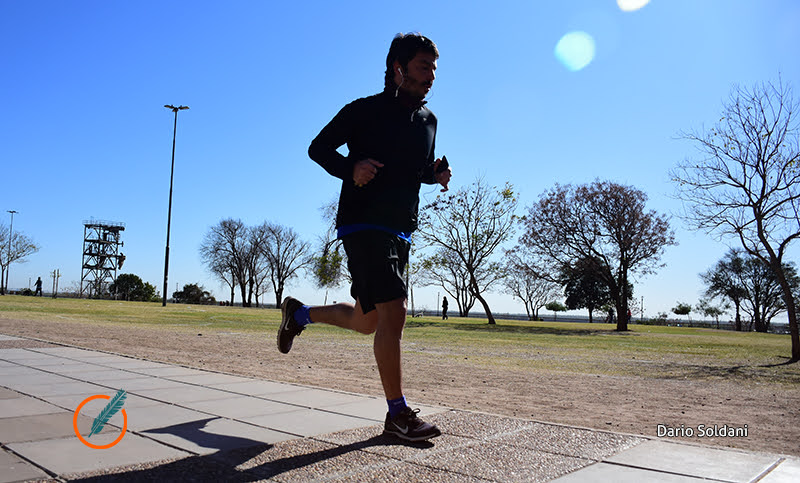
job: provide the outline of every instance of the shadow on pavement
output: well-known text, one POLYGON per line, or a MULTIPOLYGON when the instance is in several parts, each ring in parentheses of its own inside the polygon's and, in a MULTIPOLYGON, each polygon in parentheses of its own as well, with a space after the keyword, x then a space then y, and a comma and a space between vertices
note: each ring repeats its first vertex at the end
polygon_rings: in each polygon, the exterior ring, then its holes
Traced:
MULTIPOLYGON (((225 439, 237 440, 241 443, 250 442, 255 444, 248 447, 224 450, 208 455, 190 457, 144 469, 136 469, 110 474, 74 479, 69 481, 90 482, 97 483, 133 481, 217 482, 221 481, 240 482, 251 482, 273 477, 371 447, 386 446, 407 446, 423 449, 432 448, 436 445, 429 441, 419 442, 406 442, 392 436, 378 435, 365 440, 321 450, 307 452, 297 451, 303 448, 302 440, 287 441, 281 451, 274 445, 239 438, 214 435, 216 444, 229 447, 232 442, 225 439), (250 460, 254 460, 249 468, 236 469, 250 460), (298 450, 292 451, 292 445, 299 443, 298 450), (289 452, 300 453, 280 456, 289 452)), ((181 437, 186 437, 187 425, 177 425, 172 427, 159 429, 158 432, 177 434, 173 431, 178 427, 181 437)), ((205 448, 210 442, 205 436, 195 435, 197 444, 203 444, 205 448)), ((208 420, 196 422, 205 424, 208 420)), ((192 425, 199 429, 202 425, 192 425)))

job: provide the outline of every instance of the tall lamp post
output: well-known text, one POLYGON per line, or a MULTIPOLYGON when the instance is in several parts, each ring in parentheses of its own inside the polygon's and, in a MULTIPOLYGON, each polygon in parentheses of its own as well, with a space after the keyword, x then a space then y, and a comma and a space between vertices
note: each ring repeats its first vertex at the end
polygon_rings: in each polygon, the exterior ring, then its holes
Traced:
POLYGON ((3 287, 2 294, 4 295, 8 288, 11 259, 11 253, 13 237, 13 220, 14 214, 19 213, 14 210, 7 210, 7 212, 11 214, 11 219, 10 224, 8 244, 8 254, 7 261, 6 278, 5 283, 3 287))
POLYGON ((162 302, 162 306, 166 306, 168 286, 169 249, 170 232, 173 183, 174 167, 175 149, 178 111, 188 109, 188 106, 182 106, 164 105, 165 108, 171 109, 174 113, 174 123, 173 140, 171 170, 170 178, 169 201, 166 244, 164 276, 162 302))

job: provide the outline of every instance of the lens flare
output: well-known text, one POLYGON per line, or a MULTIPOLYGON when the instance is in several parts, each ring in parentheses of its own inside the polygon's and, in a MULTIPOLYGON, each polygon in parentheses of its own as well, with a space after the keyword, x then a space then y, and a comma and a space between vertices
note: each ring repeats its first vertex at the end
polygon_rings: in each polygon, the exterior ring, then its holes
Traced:
POLYGON ((554 50, 555 57, 570 71, 577 71, 586 67, 593 59, 595 55, 595 43, 593 38, 585 32, 579 31, 566 33, 558 42, 554 50))
POLYGON ((650 0, 617 0, 617 4, 621 10, 626 12, 630 12, 638 10, 642 8, 648 4, 650 0))

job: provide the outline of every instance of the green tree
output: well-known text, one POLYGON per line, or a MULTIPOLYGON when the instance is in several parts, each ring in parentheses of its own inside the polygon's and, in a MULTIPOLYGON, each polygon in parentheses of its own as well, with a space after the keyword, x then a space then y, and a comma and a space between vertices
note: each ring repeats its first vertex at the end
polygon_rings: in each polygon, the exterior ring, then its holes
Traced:
POLYGON ((544 256, 559 272, 567 271, 579 260, 590 258, 598 261, 603 282, 610 290, 617 312, 617 331, 626 331, 630 284, 628 279, 634 272, 642 275, 652 273, 660 266, 658 262, 666 247, 676 244, 673 233, 665 216, 645 210, 646 194, 640 190, 608 181, 596 181, 590 184, 577 186, 564 186, 558 185, 541 196, 539 201, 530 207, 525 219, 526 230, 521 242, 544 256))
POLYGON ((719 329, 719 317, 724 314, 725 310, 730 309, 730 304, 726 302, 722 305, 714 305, 712 301, 707 299, 701 299, 696 306, 696 310, 702 313, 706 317, 713 317, 715 320, 717 329, 719 329))
MULTIPOLYGON (((684 303, 678 302, 676 306, 671 309, 674 314, 679 315, 684 315, 689 316, 692 310, 692 306, 688 304, 684 303)), ((691 317, 688 318, 691 320, 691 317)))
POLYGON ((201 286, 197 284, 185 284, 182 291, 177 291, 173 293, 174 303, 197 304, 208 305, 215 304, 216 302, 215 298, 201 286))
POLYGON ((743 283, 744 271, 744 260, 741 254, 741 250, 731 249, 714 267, 700 274, 700 278, 706 285, 705 296, 709 298, 720 298, 731 301, 735 310, 735 331, 742 331, 741 307, 747 293, 743 283))
MULTIPOLYGON (((577 261, 574 265, 566 267, 560 276, 566 298, 565 303, 567 308, 572 310, 586 308, 589 314, 589 322, 593 323, 593 311, 612 301, 611 293, 602 276, 600 261, 593 258, 584 258, 577 261)), ((632 290, 629 290, 629 296, 632 297, 632 290)))
POLYGON ((557 320, 557 312, 563 312, 567 311, 567 307, 565 307, 561 302, 553 301, 546 304, 545 307, 548 310, 553 311, 554 315, 554 320, 557 320))
POLYGON ((148 282, 143 282, 140 277, 134 274, 120 274, 109 288, 110 293, 117 297, 127 301, 143 301, 148 302, 155 301, 156 297, 156 288, 148 282))

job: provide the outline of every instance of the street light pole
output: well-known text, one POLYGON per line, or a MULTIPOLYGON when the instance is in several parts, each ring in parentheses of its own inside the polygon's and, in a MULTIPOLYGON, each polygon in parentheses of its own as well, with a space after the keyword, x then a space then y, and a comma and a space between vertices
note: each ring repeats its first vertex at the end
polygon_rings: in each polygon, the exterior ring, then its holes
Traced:
POLYGON ((164 105, 165 108, 171 109, 174 113, 174 124, 173 139, 171 168, 170 181, 167 229, 165 256, 165 262, 163 288, 162 301, 162 306, 166 306, 168 286, 169 248, 171 217, 171 213, 173 186, 174 164, 178 110, 190 109, 188 106, 180 106, 176 107, 172 105, 164 105))
POLYGON ((11 259, 11 252, 13 237, 13 220, 14 214, 19 213, 14 210, 7 210, 7 212, 11 214, 11 219, 10 224, 8 244, 8 252, 6 273, 6 277, 5 284, 2 288, 2 294, 4 295, 8 288, 11 259))

